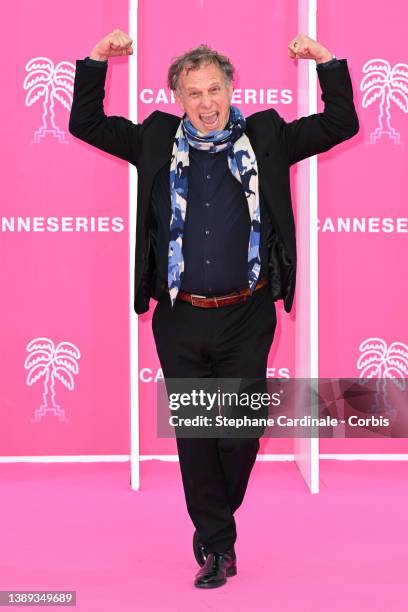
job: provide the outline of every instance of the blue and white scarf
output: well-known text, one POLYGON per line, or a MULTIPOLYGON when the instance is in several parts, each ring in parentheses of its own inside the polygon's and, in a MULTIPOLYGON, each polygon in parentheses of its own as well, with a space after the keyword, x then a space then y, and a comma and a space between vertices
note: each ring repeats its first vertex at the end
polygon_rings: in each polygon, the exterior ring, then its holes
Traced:
POLYGON ((171 219, 170 224, 170 236, 168 256, 168 285, 172 306, 173 306, 180 288, 184 266, 182 247, 183 236, 187 205, 189 161, 189 146, 212 153, 228 149, 228 165, 232 174, 242 185, 247 199, 251 225, 248 250, 248 283, 251 294, 254 290, 259 276, 260 266, 259 246, 260 240, 260 214, 257 161, 248 137, 244 133, 246 120, 238 108, 231 106, 229 122, 224 130, 216 130, 206 133, 199 132, 184 114, 177 131, 173 147, 170 168, 171 219))

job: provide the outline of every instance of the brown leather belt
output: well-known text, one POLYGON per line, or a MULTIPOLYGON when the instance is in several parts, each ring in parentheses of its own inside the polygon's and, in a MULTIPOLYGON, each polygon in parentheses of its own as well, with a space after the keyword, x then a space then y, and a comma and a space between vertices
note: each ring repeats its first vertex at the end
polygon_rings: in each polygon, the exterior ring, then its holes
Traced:
MULTIPOLYGON (((222 296, 207 297, 188 293, 180 290, 177 295, 177 299, 187 302, 195 306, 203 308, 217 308, 237 303, 244 302, 250 294, 249 288, 242 289, 243 290, 222 296)), ((268 278, 264 277, 256 284, 255 291, 263 287, 267 284, 268 278)))

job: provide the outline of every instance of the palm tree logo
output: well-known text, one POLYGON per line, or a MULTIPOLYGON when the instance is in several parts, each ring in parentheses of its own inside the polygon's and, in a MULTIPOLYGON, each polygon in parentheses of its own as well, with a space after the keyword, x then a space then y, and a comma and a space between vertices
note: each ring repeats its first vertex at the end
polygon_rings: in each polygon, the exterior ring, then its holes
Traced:
POLYGON ((44 415, 51 414, 58 417, 61 422, 69 422, 65 417, 65 411, 56 403, 55 396, 55 384, 56 380, 60 381, 66 388, 72 391, 74 387, 74 380, 73 376, 79 373, 79 367, 77 361, 81 356, 78 348, 72 343, 65 341, 59 343, 56 347, 53 341, 44 337, 39 337, 30 341, 26 348, 29 354, 25 360, 24 367, 28 372, 26 381, 29 387, 42 378, 44 379, 44 391, 42 397, 42 404, 35 412, 34 418, 30 422, 39 422, 44 415))
POLYGON ((377 385, 376 403, 373 407, 374 411, 381 411, 380 406, 380 398, 382 394, 383 404, 390 412, 393 412, 388 402, 387 386, 387 382, 390 378, 401 391, 405 391, 405 380, 408 376, 408 346, 401 342, 394 342, 388 346, 383 339, 375 337, 365 339, 360 345, 359 349, 361 353, 357 363, 357 368, 361 370, 360 377, 360 384, 364 384, 370 379, 377 378, 377 385))
POLYGON ((48 135, 55 137, 61 143, 67 144, 65 137, 65 132, 58 127, 55 122, 55 102, 59 102, 63 106, 69 111, 71 107, 72 102, 75 74, 75 67, 73 63, 66 61, 61 61, 55 66, 51 59, 44 57, 37 57, 28 61, 24 69, 28 72, 23 83, 24 90, 27 90, 25 101, 26 106, 31 106, 41 98, 43 98, 42 126, 35 131, 32 143, 38 144, 48 135))
POLYGON ((391 68, 390 63, 383 59, 378 58, 367 61, 363 66, 362 71, 365 75, 362 79, 360 86, 360 90, 365 92, 362 102, 363 108, 368 108, 375 100, 380 99, 380 110, 378 118, 378 126, 370 135, 369 143, 374 144, 383 137, 387 137, 393 141, 397 145, 403 144, 400 140, 400 134, 391 125, 391 114, 390 110, 391 102, 394 102, 404 113, 408 113, 408 64, 398 63, 391 68))

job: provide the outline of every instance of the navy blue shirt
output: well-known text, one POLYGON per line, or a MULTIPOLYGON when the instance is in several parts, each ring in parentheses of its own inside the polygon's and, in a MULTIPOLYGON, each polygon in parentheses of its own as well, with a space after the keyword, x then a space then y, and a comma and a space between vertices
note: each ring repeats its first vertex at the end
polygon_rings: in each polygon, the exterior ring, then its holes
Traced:
MULTIPOLYGON (((187 208, 183 238, 184 273, 182 278, 181 289, 190 293, 202 295, 222 295, 248 287, 248 247, 250 228, 250 219, 247 200, 241 184, 232 174, 228 166, 226 151, 213 154, 189 147, 189 168, 187 208)), ((151 202, 154 222, 152 234, 152 241, 155 252, 156 262, 161 280, 165 282, 167 278, 167 266, 170 218, 169 164, 161 168, 154 181, 151 202)), ((261 267, 260 278, 267 273, 267 255, 266 242, 271 225, 261 200, 261 232, 260 249, 261 267)))

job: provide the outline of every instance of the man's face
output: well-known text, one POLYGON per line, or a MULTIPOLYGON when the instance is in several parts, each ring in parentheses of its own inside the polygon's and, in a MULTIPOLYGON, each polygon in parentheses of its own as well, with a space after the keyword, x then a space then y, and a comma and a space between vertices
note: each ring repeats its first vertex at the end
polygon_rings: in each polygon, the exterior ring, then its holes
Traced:
POLYGON ((200 67, 200 68, 182 72, 179 78, 178 89, 175 93, 176 100, 188 117, 193 126, 201 132, 206 133, 215 130, 223 130, 229 119, 231 101, 233 90, 232 84, 226 84, 224 74, 218 65, 211 63, 200 67))

